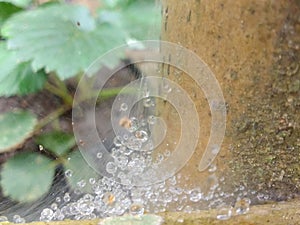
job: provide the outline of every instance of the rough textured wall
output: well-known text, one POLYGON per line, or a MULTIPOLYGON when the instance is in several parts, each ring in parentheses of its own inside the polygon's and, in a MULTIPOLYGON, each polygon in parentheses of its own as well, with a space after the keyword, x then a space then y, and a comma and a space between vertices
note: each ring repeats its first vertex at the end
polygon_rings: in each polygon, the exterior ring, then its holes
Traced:
MULTIPOLYGON (((300 20, 299 0, 284 1, 260 0, 190 0, 186 1, 170 0, 163 0, 163 17, 162 40, 170 41, 186 47, 193 51, 207 63, 216 76, 222 88, 228 108, 227 127, 226 135, 221 152, 217 158, 218 174, 223 171, 232 172, 232 185, 237 186, 241 185, 250 189, 262 192, 267 199, 281 200, 299 193, 300 181, 300 170, 299 166, 300 154, 300 134, 299 130, 300 112, 300 74, 299 70, 300 20)), ((176 77, 172 71, 167 75, 190 91, 191 96, 196 103, 202 125, 201 142, 189 165, 185 169, 183 173, 192 174, 192 179, 190 183, 203 183, 206 178, 206 174, 197 172, 196 166, 205 146, 209 132, 209 119, 207 106, 200 107, 205 99, 191 80, 183 75, 176 77)), ((164 111, 169 111, 168 106, 164 106, 164 111)))

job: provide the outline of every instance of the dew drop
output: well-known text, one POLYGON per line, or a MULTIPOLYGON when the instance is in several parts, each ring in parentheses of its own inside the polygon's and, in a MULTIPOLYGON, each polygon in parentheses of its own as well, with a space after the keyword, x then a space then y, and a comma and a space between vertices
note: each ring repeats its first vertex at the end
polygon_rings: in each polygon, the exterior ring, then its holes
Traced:
POLYGON ((53 210, 57 210, 58 209, 58 205, 56 203, 52 203, 51 206, 52 211, 53 210))
POLYGON ((127 129, 131 132, 135 132, 139 127, 139 123, 137 119, 138 118, 132 117, 130 118, 131 124, 131 126, 127 129))
POLYGON ((196 202, 200 201, 201 197, 202 199, 202 194, 200 190, 198 189, 193 189, 192 191, 191 189, 190 195, 189 193, 190 199, 192 202, 196 202))
POLYGON ((148 108, 154 105, 154 104, 151 98, 145 98, 143 101, 143 103, 144 107, 148 108))
POLYGON ((96 156, 97 156, 98 159, 102 158, 103 154, 102 152, 98 152, 96 156))
POLYGON ((8 222, 8 218, 4 216, 0 216, 0 222, 8 222))
POLYGON ((235 213, 239 215, 248 213, 250 209, 251 200, 248 198, 237 198, 237 200, 234 207, 235 211, 235 213))
POLYGON ((54 216, 54 214, 53 210, 49 208, 45 208, 41 213, 40 217, 40 221, 51 221, 54 216))
POLYGON ((136 150, 136 151, 141 149, 142 145, 142 141, 136 138, 132 137, 131 137, 126 144, 127 148, 131 149, 132 150, 136 150))
POLYGON ((209 166, 208 171, 208 172, 212 173, 216 171, 217 170, 217 166, 214 164, 213 164, 209 166))
POLYGON ((106 205, 110 205, 114 204, 114 203, 116 199, 114 194, 110 192, 106 192, 103 196, 103 201, 106 205))
POLYGON ((150 125, 154 125, 156 122, 156 117, 152 115, 150 115, 147 120, 147 121, 150 125))
POLYGON ((63 197, 64 202, 69 202, 71 199, 70 195, 68 194, 70 193, 65 193, 65 195, 63 197))
POLYGON ((166 85, 163 85, 163 92, 165 93, 169 93, 173 90, 172 89, 168 84, 164 84, 166 85))
POLYGON ((116 136, 113 140, 114 145, 117 147, 123 146, 122 145, 122 138, 120 136, 116 136))
POLYGON ((122 103, 120 107, 120 111, 127 111, 128 109, 128 105, 126 103, 122 103))
POLYGON ((117 170, 117 169, 116 165, 112 162, 108 162, 106 166, 106 171, 111 174, 114 174, 117 170))
POLYGON ((79 180, 81 181, 77 182, 77 185, 80 189, 85 187, 86 185, 86 181, 84 180, 79 180))
POLYGON ((65 172, 65 175, 68 177, 72 177, 73 173, 73 171, 69 169, 68 168, 65 172))
POLYGON ((26 222, 24 218, 23 218, 18 215, 14 215, 13 218, 13 222, 18 224, 21 223, 25 223, 26 222))
POLYGON ((140 203, 135 203, 131 204, 131 205, 129 209, 130 214, 136 216, 138 215, 139 216, 143 215, 145 210, 143 205, 140 203))
POLYGON ((90 178, 89 181, 89 183, 93 185, 94 184, 96 183, 96 179, 94 178, 90 178))
POLYGON ((225 207, 220 207, 217 211, 217 219, 220 220, 226 220, 230 219, 230 218, 232 214, 232 209, 233 208, 229 207, 223 206, 225 207))
POLYGON ((146 131, 142 130, 138 131, 135 132, 135 137, 139 139, 140 141, 144 143, 145 142, 148 140, 148 133, 146 131))

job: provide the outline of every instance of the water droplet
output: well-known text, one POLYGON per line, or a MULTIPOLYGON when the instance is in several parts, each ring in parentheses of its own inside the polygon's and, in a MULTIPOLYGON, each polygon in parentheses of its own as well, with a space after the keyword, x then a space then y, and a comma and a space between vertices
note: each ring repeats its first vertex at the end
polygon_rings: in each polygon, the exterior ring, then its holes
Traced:
POLYGON ((141 149, 142 145, 142 141, 134 137, 131 137, 126 144, 127 148, 134 150, 136 150, 136 151, 141 149))
POLYGON ((149 97, 150 93, 151 92, 147 89, 149 88, 145 88, 143 91, 143 97, 145 98, 149 97))
POLYGON ((54 216, 54 214, 53 210, 49 208, 45 208, 41 213, 40 217, 40 221, 51 221, 54 216))
POLYGON ((122 103, 120 107, 120 110, 123 111, 127 111, 128 109, 128 105, 126 103, 122 103))
POLYGON ((188 205, 184 207, 183 211, 187 213, 192 213, 193 209, 191 206, 188 205))
POLYGON ((56 210, 58 209, 58 205, 56 203, 52 203, 51 205, 51 209, 56 210))
POLYGON ((164 84, 163 87, 163 92, 165 93, 169 93, 173 90, 172 89, 169 85, 170 84, 164 84))
POLYGON ((65 175, 68 177, 72 177, 73 173, 73 171, 69 169, 65 171, 65 175))
POLYGON ((23 218, 18 215, 14 215, 13 218, 13 222, 16 223, 25 223, 26 222, 24 218, 23 218))
POLYGON ((125 156, 118 156, 120 157, 116 157, 115 160, 116 165, 122 170, 126 169, 126 166, 128 162, 128 158, 125 156))
POLYGON ((145 210, 143 205, 140 203, 135 203, 131 204, 131 205, 129 209, 130 214, 133 215, 139 215, 139 216, 143 215, 145 210))
POLYGON ((124 134, 123 137, 124 140, 128 140, 128 138, 129 138, 127 134, 124 134))
POLYGON ((96 179, 94 178, 90 178, 89 181, 89 183, 93 185, 94 184, 96 183, 96 179))
POLYGON ((8 222, 8 218, 4 216, 0 216, 0 222, 8 222))
POLYGON ((167 149, 164 153, 164 154, 165 157, 169 157, 171 154, 172 153, 168 150, 167 149))
POLYGON ((103 196, 103 201, 106 205, 110 205, 114 204, 116 199, 114 194, 110 192, 106 192, 103 196))
POLYGON ((55 201, 58 203, 62 202, 61 201, 61 198, 60 197, 56 197, 55 201))
POLYGON ((249 198, 237 198, 237 200, 234 207, 236 214, 240 215, 242 214, 246 214, 248 211, 249 213, 251 201, 249 198))
POLYGON ((156 163, 159 164, 164 160, 164 158, 163 154, 159 153, 157 154, 156 163))
POLYGON ((40 151, 43 151, 44 149, 43 145, 38 145, 40 151))
POLYGON ((202 199, 202 194, 200 190, 198 189, 194 189, 192 190, 191 190, 189 194, 190 198, 190 199, 192 202, 196 202, 200 201, 201 197, 202 199))
POLYGON ((85 187, 86 185, 86 181, 84 180, 79 180, 81 181, 77 182, 77 185, 80 189, 85 187))
POLYGON ((111 174, 113 174, 117 171, 117 167, 116 167, 115 163, 111 162, 108 162, 106 166, 106 171, 111 174))
POLYGON ((163 197, 163 199, 165 203, 169 203, 172 202, 173 198, 171 193, 165 193, 163 197))
POLYGON ((150 125, 154 125, 156 122, 156 117, 152 115, 150 115, 147 120, 147 121, 150 125))
POLYGON ((54 218, 52 218, 60 221, 62 221, 65 217, 65 215, 61 212, 62 211, 58 209, 58 211, 57 209, 54 213, 54 218))
POLYGON ((143 101, 143 103, 144 107, 148 108, 152 106, 154 106, 154 104, 151 98, 145 98, 143 101))
POLYGON ((67 191, 67 194, 66 192, 63 198, 63 199, 65 202, 69 202, 71 199, 69 194, 67 191))
POLYGON ((128 129, 128 131, 133 132, 135 132, 139 127, 139 122, 137 118, 133 117, 131 117, 130 120, 131 121, 130 126, 128 129))
POLYGON ((214 164, 213 164, 209 166, 208 171, 211 173, 215 172, 217 170, 217 166, 214 164))
POLYGON ((217 210, 217 219, 220 220, 226 220, 230 219, 230 218, 232 214, 232 207, 228 207, 224 206, 223 207, 219 207, 217 210))
POLYGON ((138 131, 135 132, 135 137, 139 139, 140 141, 144 143, 145 142, 148 140, 148 133, 146 131, 142 130, 138 131))
POLYGON ((98 159, 102 158, 103 154, 102 152, 98 152, 96 156, 97 156, 98 159))
POLYGON ((122 138, 120 136, 116 136, 113 141, 114 145, 117 147, 123 146, 122 145, 122 138))

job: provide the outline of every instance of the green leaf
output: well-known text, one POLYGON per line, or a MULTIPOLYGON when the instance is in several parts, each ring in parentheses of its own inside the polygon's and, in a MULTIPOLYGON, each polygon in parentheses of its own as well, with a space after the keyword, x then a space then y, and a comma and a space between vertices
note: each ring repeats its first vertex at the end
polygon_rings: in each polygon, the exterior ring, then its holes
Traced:
POLYGON ((64 163, 66 174, 67 180, 70 186, 74 189, 79 189, 83 192, 87 193, 91 193, 92 191, 91 185, 89 183, 89 179, 91 178, 95 178, 95 179, 99 178, 99 176, 86 162, 82 156, 79 150, 73 152, 68 156, 68 160, 64 163), (80 182, 84 181, 87 184, 82 188, 80 188, 80 182))
POLYGON ((47 78, 46 74, 42 71, 34 73, 31 68, 30 63, 18 63, 18 59, 15 52, 7 50, 4 41, 0 45, 0 66, 1 70, 0 75, 0 96, 24 95, 36 92, 42 89, 47 78))
POLYGON ((148 215, 135 216, 127 215, 119 217, 112 217, 104 219, 100 224, 103 225, 128 225, 126 224, 135 225, 161 225, 163 222, 163 218, 159 216, 155 215, 148 214, 148 215))
POLYGON ((52 183, 53 178, 55 170, 55 167, 51 164, 51 160, 44 156, 40 154, 36 153, 29 153, 28 152, 24 153, 18 154, 4 163, 3 168, 1 172, 1 184, 3 191, 4 195, 9 197, 14 200, 22 202, 28 202, 33 201, 39 198, 45 194, 49 189, 52 183))
POLYGON ((7 19, 13 14, 21 10, 22 9, 12 4, 5 2, 0 2, 0 28, 6 19, 7 19))
POLYGON ((31 4, 32 0, 0 0, 0 2, 5 2, 10 3, 19 7, 25 8, 29 6, 31 4))
POLYGON ((0 153, 10 151, 22 145, 28 137, 29 138, 33 134, 34 128, 37 123, 37 120, 35 116, 29 112, 25 111, 19 111, 15 112, 10 112, 3 114, 0 115, 0 153))
POLYGON ((35 70, 45 68, 46 72, 55 71, 62 80, 73 76, 80 72, 84 71, 92 62, 107 51, 123 43, 124 38, 118 29, 107 24, 96 24, 95 20, 91 17, 87 8, 77 5, 61 5, 52 5, 25 12, 19 13, 11 17, 2 27, 2 33, 4 37, 8 38, 8 45, 10 49, 14 49, 19 60, 24 61, 32 61, 32 68, 35 70))
POLYGON ((43 134, 37 137, 36 139, 36 143, 41 145, 47 150, 52 152, 57 156, 61 156, 67 153, 75 144, 75 139, 73 135, 69 134, 59 131, 54 131, 54 132, 43 134))
MULTIPOLYGON (((143 39, 158 39, 160 34, 161 20, 160 9, 155 6, 155 1, 131 1, 127 0, 127 4, 126 5, 119 3, 116 1, 110 1, 116 3, 115 8, 111 9, 100 9, 99 14, 99 19, 100 21, 109 23, 115 26, 119 27, 119 29, 127 33, 128 38, 143 39), (121 8, 117 8, 118 5, 121 8)), ((109 0, 106 1, 110 2, 109 0)))

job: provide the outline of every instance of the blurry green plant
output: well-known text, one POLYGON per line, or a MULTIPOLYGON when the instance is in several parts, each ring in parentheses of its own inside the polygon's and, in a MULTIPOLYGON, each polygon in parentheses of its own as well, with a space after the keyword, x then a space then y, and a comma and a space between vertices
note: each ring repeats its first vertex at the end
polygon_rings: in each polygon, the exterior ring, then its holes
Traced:
MULTIPOLYGON (((0 52, 0 97, 23 96, 46 89, 63 100, 61 106, 39 121, 36 115, 30 112, 22 110, 16 110, 0 115, 0 154, 21 149, 20 153, 16 153, 3 164, 1 171, 1 187, 5 196, 17 201, 27 202, 35 200, 46 194, 51 186, 57 165, 63 165, 65 169, 71 171, 75 168, 83 168, 80 173, 73 176, 67 176, 67 180, 72 187, 76 188, 81 177, 97 177, 94 171, 87 167, 76 146, 73 134, 68 134, 56 129, 48 133, 40 134, 41 128, 56 120, 63 114, 70 110, 72 106, 73 98, 64 81, 74 77, 80 78, 89 65, 102 54, 131 38, 144 40, 146 31, 151 27, 160 27, 159 10, 154 7, 154 2, 150 0, 103 0, 101 7, 93 18, 88 9, 79 5, 65 4, 54 2, 38 5, 30 0, 0 0, 0 25, 1 29, 0 52), (23 147, 26 140, 33 137, 40 151, 34 151, 23 147)), ((114 61, 106 62, 104 66, 112 67, 119 63, 118 58, 114 61)), ((116 92, 109 90, 101 94, 108 97, 113 96, 116 92)))

